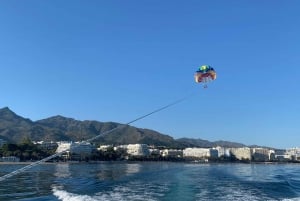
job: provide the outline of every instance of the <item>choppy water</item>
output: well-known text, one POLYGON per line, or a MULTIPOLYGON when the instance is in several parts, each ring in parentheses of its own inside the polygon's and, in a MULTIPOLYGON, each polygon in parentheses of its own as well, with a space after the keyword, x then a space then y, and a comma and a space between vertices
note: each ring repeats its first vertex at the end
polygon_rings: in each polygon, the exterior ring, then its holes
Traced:
MULTIPOLYGON (((47 164, 36 167, 27 172, 8 179, 0 184, 0 200, 44 201, 57 200, 67 201, 126 200, 166 200, 176 200, 180 201, 197 200, 258 200, 276 200, 293 201, 300 200, 300 164, 197 164, 177 163, 155 162, 139 162, 135 163, 115 162, 105 162, 96 164, 79 163, 75 164, 47 164)), ((22 165, 8 165, 0 164, 0 176, 22 167, 22 165)))

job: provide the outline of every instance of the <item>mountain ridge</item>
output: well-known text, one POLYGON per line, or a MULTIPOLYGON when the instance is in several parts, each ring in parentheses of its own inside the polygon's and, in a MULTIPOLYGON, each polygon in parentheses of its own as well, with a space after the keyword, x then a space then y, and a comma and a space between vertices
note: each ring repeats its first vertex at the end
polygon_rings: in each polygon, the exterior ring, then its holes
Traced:
MULTIPOLYGON (((107 131, 112 129, 122 124, 115 122, 101 122, 93 120, 86 120, 82 121, 71 118, 58 115, 35 121, 31 121, 30 119, 19 116, 7 107, 0 109, 0 138, 12 143, 17 143, 26 137, 34 141, 77 141, 86 140, 96 136, 106 131, 107 131)), ((212 147, 216 146, 233 147, 242 147, 246 145, 240 143, 224 141, 219 141, 211 142, 207 140, 200 139, 186 138, 175 139, 168 135, 160 133, 157 131, 149 129, 133 127, 128 125, 125 128, 117 130, 96 140, 95 143, 100 144, 115 144, 113 145, 142 143, 151 145, 171 147, 175 148, 198 147, 212 147)))

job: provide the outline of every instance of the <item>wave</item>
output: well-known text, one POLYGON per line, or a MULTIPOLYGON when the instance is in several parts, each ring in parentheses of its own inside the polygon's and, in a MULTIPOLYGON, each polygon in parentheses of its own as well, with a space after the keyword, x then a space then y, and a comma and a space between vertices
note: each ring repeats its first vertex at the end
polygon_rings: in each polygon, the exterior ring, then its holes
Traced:
MULTIPOLYGON (((260 201, 264 200, 273 201, 300 201, 300 184, 299 171, 294 172, 294 168, 287 170, 286 166, 252 166, 250 167, 242 165, 219 166, 183 166, 172 166, 172 168, 162 168, 157 170, 157 166, 151 167, 147 164, 147 169, 137 165, 133 172, 122 172, 121 176, 115 177, 123 168, 118 165, 114 168, 103 166, 96 173, 98 180, 91 180, 91 182, 85 182, 86 180, 70 178, 69 182, 60 183, 52 186, 53 196, 62 201, 94 201, 98 200, 107 201, 121 201, 126 200, 139 201, 150 200, 148 201, 161 200, 200 200, 198 201, 213 200, 260 201), (109 173, 108 169, 114 169, 109 173), (101 177, 98 176, 101 171, 101 177)), ((64 176, 64 173, 59 176, 64 176)))
MULTIPOLYGON (((123 201, 127 200, 142 201, 146 200, 149 201, 155 201, 161 199, 154 198, 148 195, 141 194, 137 194, 126 187, 117 187, 110 191, 105 193, 98 193, 94 195, 81 195, 73 193, 67 192, 66 190, 62 190, 57 187, 53 187, 52 191, 54 196, 56 196, 59 200, 64 201, 100 201, 98 200, 105 201, 123 201)), ((270 201, 300 201, 300 197, 296 198, 284 199, 277 199, 252 195, 247 194, 247 192, 239 191, 232 191, 231 193, 227 192, 226 195, 221 196, 216 199, 219 200, 253 201, 267 200, 270 201)), ((210 192, 204 192, 196 196, 196 200, 202 201, 203 200, 212 200, 209 198, 207 198, 205 194, 210 192)))
MULTIPOLYGON (((153 191, 147 193, 137 192, 136 189, 131 189, 131 187, 123 186, 116 186, 116 187, 108 191, 103 192, 99 192, 93 195, 82 195, 74 193, 69 192, 58 187, 52 187, 53 195, 62 201, 100 201, 98 200, 105 201, 123 201, 127 200, 138 201, 145 201, 143 200, 152 201, 157 201, 169 197, 165 193, 169 190, 165 189, 165 192, 156 192, 156 195, 153 191)), ((211 190, 205 190, 203 189, 201 193, 194 195, 194 198, 186 197, 186 200, 197 200, 201 201, 216 200, 224 200, 247 201, 260 201, 264 200, 273 201, 300 201, 300 197, 296 198, 292 198, 278 199, 270 197, 266 195, 261 195, 263 194, 258 195, 252 194, 250 190, 234 189, 222 189, 224 194, 220 193, 219 195, 211 195, 211 190)), ((172 196, 172 200, 180 200, 177 198, 172 196)))
MULTIPOLYGON (((82 195, 74 193, 69 192, 59 187, 56 186, 52 187, 53 195, 57 197, 59 200, 64 201, 100 201, 98 200, 105 201, 123 201, 127 200, 142 201, 146 200, 150 201, 154 201, 158 200, 153 196, 160 196, 164 195, 157 192, 141 192, 141 189, 131 188, 133 187, 121 186, 117 186, 115 187, 109 191, 95 193, 94 195, 82 195)), ((143 188, 145 190, 144 186, 140 188, 143 188)))
POLYGON ((57 189, 58 188, 53 188, 52 191, 53 191, 53 195, 57 197, 59 199, 63 201, 96 201, 97 199, 90 197, 92 196, 84 195, 79 195, 72 193, 70 193, 66 191, 57 189))

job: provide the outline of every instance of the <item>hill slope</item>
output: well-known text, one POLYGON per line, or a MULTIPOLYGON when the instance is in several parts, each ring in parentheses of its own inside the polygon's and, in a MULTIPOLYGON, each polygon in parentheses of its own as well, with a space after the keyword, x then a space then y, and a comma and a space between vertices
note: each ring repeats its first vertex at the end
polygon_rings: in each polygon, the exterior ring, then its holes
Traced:
MULTIPOLYGON (((61 116, 55 116, 37 121, 32 121, 29 119, 24 118, 16 114, 8 108, 4 108, 0 109, 0 138, 8 141, 9 142, 17 143, 26 137, 28 137, 34 141, 77 141, 86 140, 96 136, 104 132, 112 129, 121 124, 114 122, 83 121, 81 121, 61 116)), ((126 126, 125 128, 117 130, 109 135, 99 138, 96 142, 100 144, 112 144, 116 145, 125 144, 142 143, 152 145, 183 148, 188 147, 211 147, 219 145, 225 146, 240 147, 245 145, 237 143, 221 141, 217 142, 210 142, 206 140, 183 138, 176 140, 170 136, 162 134, 154 130, 137 128, 132 126, 126 126)))

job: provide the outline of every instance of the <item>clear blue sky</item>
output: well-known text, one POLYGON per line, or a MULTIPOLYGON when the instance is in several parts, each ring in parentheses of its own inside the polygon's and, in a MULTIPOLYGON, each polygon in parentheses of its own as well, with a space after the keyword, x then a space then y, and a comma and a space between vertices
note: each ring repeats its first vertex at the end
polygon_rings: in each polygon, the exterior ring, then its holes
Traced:
POLYGON ((249 145, 254 144, 284 148, 300 146, 300 85, 299 81, 300 69, 300 2, 296 0, 283 1, 279 0, 248 0, 178 1, 174 0, 84 1, 72 0, 26 1, 4 0, 0 2, 0 65, 1 75, 0 84, 1 90, 0 107, 8 107, 18 114, 35 121, 57 115, 61 115, 81 120, 111 121, 125 123, 167 104, 190 93, 194 94, 181 103, 134 123, 133 126, 152 129, 176 138, 185 137, 206 139, 211 141, 224 140, 239 142, 249 145), (202 63, 212 65, 218 73, 218 78, 206 90, 194 82, 193 74, 202 63))

